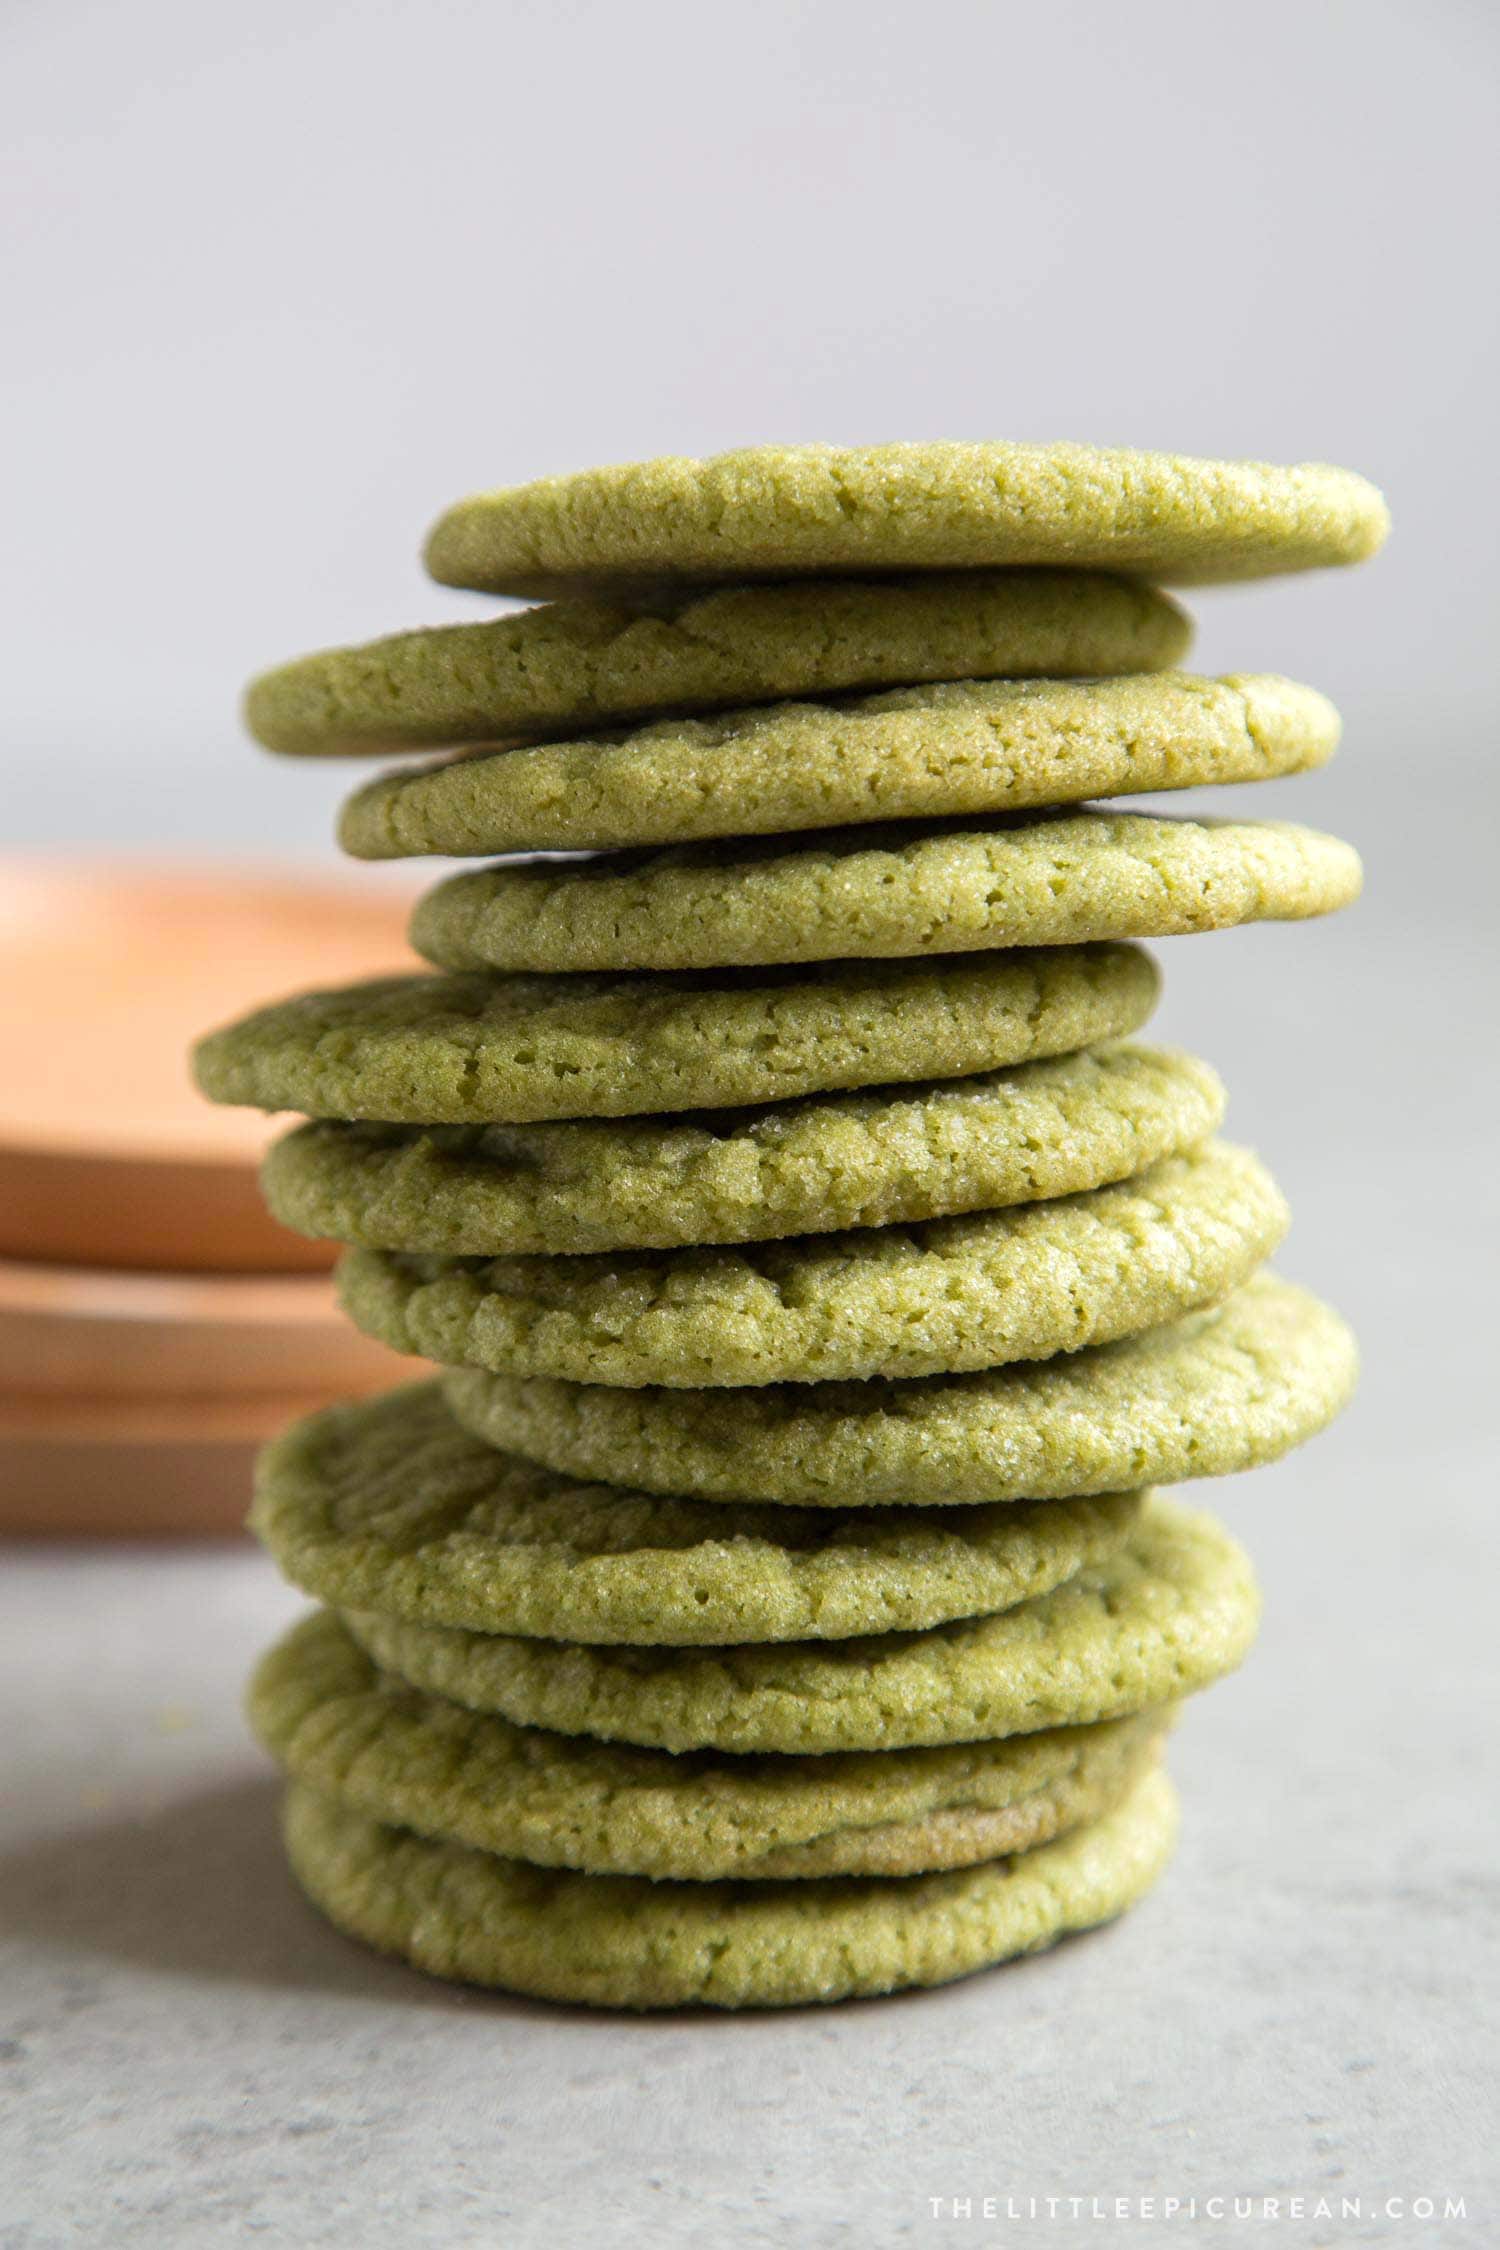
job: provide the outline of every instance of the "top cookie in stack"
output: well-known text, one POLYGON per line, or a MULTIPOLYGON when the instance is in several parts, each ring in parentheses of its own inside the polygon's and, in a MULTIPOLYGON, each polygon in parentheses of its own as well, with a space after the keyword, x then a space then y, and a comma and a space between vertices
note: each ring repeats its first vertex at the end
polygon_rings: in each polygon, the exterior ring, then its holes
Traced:
POLYGON ((416 908, 412 939, 437 973, 304 995, 263 1009, 201 1042, 198 1078, 212 1098, 305 1112, 265 1170, 277 1216, 348 1244, 342 1297, 362 1328, 449 1368, 445 1381, 299 1425, 265 1459, 255 1522, 291 1576, 332 1606, 266 1660, 251 1700, 258 1730, 294 1780, 288 1843, 305 1886, 341 1924, 438 1972, 610 2005, 785 2003, 940 1981, 1119 1911, 1160 1869, 1175 1816, 1154 1757, 1174 1703, 1238 1661, 1254 1630, 1254 1582, 1226 1533, 1143 1488, 1265 1461, 1320 1428, 1349 1391, 1353 1349, 1337 1316, 1260 1269, 1287 1217, 1258 1160, 1214 1138, 1224 1097, 1206 1064, 1129 1041, 1153 1006, 1157 975, 1135 939, 1324 913, 1358 892, 1355 854, 1305 827, 1098 809, 1087 800, 1292 774, 1332 754, 1338 717, 1318 692, 1275 677, 1187 674, 1188 620, 1159 587, 1361 560, 1385 533, 1380 496, 1349 473, 1062 447, 937 445, 773 450, 614 469, 479 497, 448 511, 428 544, 434 576, 547 606, 306 658, 256 682, 247 709, 260 740, 290 754, 448 751, 358 789, 340 831, 356 855, 500 858, 442 881, 416 908))

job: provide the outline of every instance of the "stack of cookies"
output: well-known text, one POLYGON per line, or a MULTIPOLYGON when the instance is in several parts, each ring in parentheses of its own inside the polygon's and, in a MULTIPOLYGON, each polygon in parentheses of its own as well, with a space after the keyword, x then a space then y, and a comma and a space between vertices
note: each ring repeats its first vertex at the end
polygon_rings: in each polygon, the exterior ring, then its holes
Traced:
POLYGON ((1321 913, 1353 899, 1359 863, 1344 843, 1295 825, 1094 808, 1089 800, 1294 774, 1330 756, 1338 719, 1320 694, 1281 678, 1185 673, 1188 620, 1157 587, 1360 560, 1385 534, 1380 495, 1349 473, 1061 447, 933 445, 662 460, 477 497, 438 522, 427 557, 437 578, 538 606, 301 660, 251 689, 251 728, 282 753, 448 752, 359 788, 341 822, 355 855, 479 857, 421 899, 412 939, 434 968, 267 1006, 201 1042, 198 1081, 214 1100, 304 1113, 263 1176, 279 1219, 346 1244, 341 1299, 361 1329, 447 1373, 299 1423, 263 1458, 253 1522, 289 1577, 324 1603, 259 1668, 254 1725, 291 1780, 286 1837, 297 1877, 336 1924, 439 1975, 609 2006, 794 2004, 942 1982, 1112 1917, 1151 1886, 1171 1850, 1176 1812, 1159 1753, 1179 1703, 1241 1660, 1257 1622, 1251 1567, 1216 1520, 1155 1489, 1268 1461, 1323 1427, 1351 1390, 1354 1346, 1337 1316, 1265 1267, 1288 1215, 1259 1160, 1218 1137, 1225 1097, 1206 1063, 1138 1041, 1158 984, 1139 939, 1321 913))

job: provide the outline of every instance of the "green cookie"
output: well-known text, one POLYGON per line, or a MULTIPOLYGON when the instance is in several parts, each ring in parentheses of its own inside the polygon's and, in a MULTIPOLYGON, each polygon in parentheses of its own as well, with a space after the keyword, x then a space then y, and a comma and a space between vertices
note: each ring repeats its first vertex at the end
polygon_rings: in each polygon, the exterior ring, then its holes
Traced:
POLYGON ((1232 1472, 1276 1458, 1326 1425, 1352 1392, 1356 1365, 1354 1342, 1339 1317, 1294 1286, 1265 1274, 1251 1280, 1219 1309, 1094 1350, 979 1373, 888 1384, 791 1385, 734 1391, 628 1390, 453 1370, 443 1380, 452 1410, 476 1435, 566 1473, 710 1499, 858 1506, 948 1504, 1056 1497, 1232 1472))
POLYGON ((378 1665, 410 1684, 524 1725, 677 1751, 702 1748, 749 1754, 887 1750, 990 1739, 1133 1714, 1174 1702, 1236 1667, 1253 1641, 1260 1603, 1248 1559, 1216 1520, 1152 1495, 1122 1547, 1053 1591, 996 1615, 853 1640, 695 1649, 585 1646, 419 1625, 363 1611, 346 1614, 349 1630, 378 1665))
POLYGON ((1106 1922, 1137 1901, 1161 1875, 1176 1840, 1178 1802, 1165 1774, 1149 1772, 1114 1811, 1030 1852, 936 1875, 752 1884, 681 1884, 549 1870, 380 1824, 296 1785, 288 1794, 285 1841, 296 1878, 313 1902, 340 1929, 431 1974, 553 2000, 627 2009, 801 2005, 939 1984, 1050 1945, 1067 1932, 1106 1922))
POLYGON ((275 1143, 262 1165, 262 1186, 274 1215, 294 1230, 369 1247, 453 1255, 575 1254, 627 1248, 671 1248, 903 1222, 1054 1197, 1105 1183, 1202 1142, 1223 1119, 1223 1086, 1206 1064, 1175 1052, 1121 1045, 1097 1048, 978 1077, 839 1095, 720 1115, 557 1123, 526 1128, 412 1128, 324 1121, 302 1125, 275 1143))
POLYGON ((1290 823, 1184 819, 1086 810, 1025 817, 1005 826, 887 826, 828 832, 822 836, 681 847, 561 864, 546 860, 459 873, 418 902, 410 929, 414 949, 442 968, 538 972, 674 970, 865 957, 897 957, 1186 934, 1255 921, 1305 918, 1334 910, 1357 898, 1362 872, 1354 849, 1333 837, 1290 823))
POLYGON ((685 1645, 828 1638, 911 1629, 1006 1608, 1048 1590, 1117 1549, 1139 1513, 1137 1493, 989 1507, 860 1510, 739 1507, 582 1484, 486 1445, 456 1425, 436 1383, 428 1383, 306 1416, 265 1449, 258 1464, 251 1527, 292 1582, 328 1602, 427 1623, 569 1641, 685 1645))
POLYGON ((248 1694, 251 1724, 264 1746, 294 1779, 377 1819, 536 1864, 674 1880, 804 1879, 851 1874, 897 1876, 968 1864, 1035 1846, 1116 1804, 1156 1757, 1165 1727, 1161 1713, 971 1745, 807 1758, 726 1758, 712 1753, 682 1756, 525 1729, 398 1684, 378 1671, 335 1616, 323 1611, 297 1625, 260 1663, 248 1694))
POLYGON ((361 646, 325 650, 269 671, 250 684, 244 713, 251 733, 269 749, 289 754, 358 755, 390 749, 481 743, 595 726, 623 718, 930 680, 1148 672, 1181 659, 1192 635, 1189 621, 1168 598, 1136 581, 1070 571, 1010 572, 731 588, 703 595, 667 595, 630 608, 598 602, 566 602, 482 622, 398 634, 361 646))
POLYGON ((986 681, 918 687, 852 701, 780 704, 400 769, 371 781, 347 800, 338 831, 345 850, 363 858, 614 848, 821 829, 878 820, 989 816, 1100 797, 1265 779, 1322 765, 1338 745, 1339 714, 1317 691, 1271 675, 1237 675, 1218 680, 1166 671, 1109 680, 986 681))
POLYGON ((1365 559, 1380 548, 1389 518, 1380 492, 1351 472, 1316 463, 1285 467, 1080 445, 939 442, 847 448, 818 445, 752 448, 705 460, 671 457, 550 478, 464 500, 443 514, 426 543, 427 568, 442 583, 527 596, 823 573, 1006 566, 1069 566, 1123 571, 1179 583, 1243 579, 1365 559))
POLYGON ((1155 1002, 1158 978, 1150 957, 1129 946, 1103 945, 919 963, 838 963, 818 968, 635 978, 443 976, 392 977, 270 1004, 198 1042, 194 1060, 198 1086, 212 1100, 313 1115, 419 1123, 505 1123, 750 1104, 837 1088, 965 1074, 1080 1047, 1139 1026, 1155 1002))
POLYGON ((1284 1236, 1289 1214, 1271 1178, 1249 1152, 1216 1142, 1119 1183, 1055 1201, 931 1221, 918 1226, 792 1238, 764 1246, 579 1257, 454 1262, 371 1250, 348 1253, 340 1268, 340 1300, 358 1326, 397 1349, 443 1363, 616 1386, 732 1386, 925 1376, 1048 1357, 1135 1333, 1217 1300, 1248 1277, 1284 1236))

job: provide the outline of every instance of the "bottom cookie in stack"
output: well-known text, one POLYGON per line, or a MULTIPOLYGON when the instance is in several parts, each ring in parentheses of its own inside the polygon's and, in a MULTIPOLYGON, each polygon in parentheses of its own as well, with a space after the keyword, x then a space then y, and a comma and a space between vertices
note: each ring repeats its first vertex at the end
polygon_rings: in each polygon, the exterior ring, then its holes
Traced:
POLYGON ((345 1931, 438 1975, 558 2000, 645 2010, 694 2004, 739 2007, 807 2004, 940 1984, 1053 1943, 1063 1935, 1116 1917, 1148 1890, 1169 1858, 1177 1825, 1176 1796, 1164 1774, 1152 1771, 1108 1815, 1033 1850, 954 1872, 886 1879, 828 1879, 799 1883, 669 1883, 553 1871, 385 1825, 299 1787, 290 1793, 285 1833, 291 1865, 311 1899, 345 1931))
POLYGON ((1246 1558, 1213 1519, 1151 1494, 920 1508, 737 1506, 582 1484, 472 1438, 431 1383, 310 1418, 272 1446, 262 1467, 254 1525, 291 1578, 329 1603, 264 1659, 250 1695, 255 1729, 292 1778, 287 1834, 294 1870, 314 1901, 349 1932, 434 1972, 554 1998, 630 2007, 796 2004, 945 1981, 1115 1915, 1148 1888, 1171 1851, 1176 1807, 1156 1759, 1176 1703, 1238 1663, 1253 1636, 1258 1600, 1246 1558))

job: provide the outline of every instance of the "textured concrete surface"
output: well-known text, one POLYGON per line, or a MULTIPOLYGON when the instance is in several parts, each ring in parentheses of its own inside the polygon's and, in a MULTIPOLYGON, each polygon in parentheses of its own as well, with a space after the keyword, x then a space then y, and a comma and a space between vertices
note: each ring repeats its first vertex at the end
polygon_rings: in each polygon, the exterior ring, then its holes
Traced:
POLYGON ((1282 1263, 1353 1313, 1367 1350, 1364 1392, 1347 1421, 1296 1460, 1218 1488, 1218 1502, 1263 1569, 1268 1622, 1248 1669, 1192 1709, 1173 1753, 1187 1803, 1184 1848, 1161 1891, 1124 1924, 941 1994, 780 2017, 619 2021, 446 1991, 368 1957, 320 1926, 289 1889, 273 1834, 274 1788, 236 1713, 243 1672, 296 1601, 251 1550, 13 1550, 0 1583, 3 1800, 0 2245, 360 2242, 363 2250, 497 2243, 1103 2241, 1490 2242, 1500 2233, 1488 2072, 1496 2047, 1496 1799, 1490 1729, 1496 1698, 1493 1312, 1495 1059, 1485 1044, 1483 789, 1415 822, 1349 756, 1345 773, 1293 786, 1296 809, 1371 842, 1371 904, 1323 928, 1248 932, 1167 946, 1162 1034, 1199 1046, 1227 1072, 1231 1132, 1262 1147, 1298 1214, 1282 1263), (1174 2220, 1129 2198, 1280 2197, 1281 2218, 1174 2220), (1027 2198, 1104 2198, 1108 2216, 1035 2213, 1027 2198), (1360 2216, 1316 2217, 1318 2197, 1362 2199, 1360 2216), (1443 2196, 1466 2198, 1466 2218, 1442 2223, 1443 2196))

